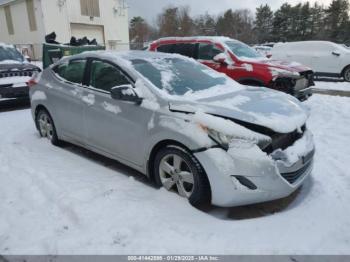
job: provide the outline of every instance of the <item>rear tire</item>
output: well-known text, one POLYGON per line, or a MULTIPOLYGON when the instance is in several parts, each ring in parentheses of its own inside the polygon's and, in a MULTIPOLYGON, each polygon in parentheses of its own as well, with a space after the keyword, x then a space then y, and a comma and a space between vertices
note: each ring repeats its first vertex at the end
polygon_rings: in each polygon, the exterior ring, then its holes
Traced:
POLYGON ((52 118, 48 112, 48 111, 44 109, 40 109, 36 116, 36 125, 38 130, 41 137, 46 138, 54 145, 59 147, 62 143, 58 138, 55 126, 52 118))
POLYGON ((344 69, 343 73, 343 77, 346 82, 350 82, 350 66, 348 66, 344 69))
POLYGON ((154 176, 157 186, 166 188, 167 190, 176 192, 181 196, 187 198, 192 205, 196 207, 201 207, 210 204, 211 196, 210 184, 204 170, 196 158, 184 148, 177 146, 168 146, 161 149, 156 155, 154 165, 154 176))

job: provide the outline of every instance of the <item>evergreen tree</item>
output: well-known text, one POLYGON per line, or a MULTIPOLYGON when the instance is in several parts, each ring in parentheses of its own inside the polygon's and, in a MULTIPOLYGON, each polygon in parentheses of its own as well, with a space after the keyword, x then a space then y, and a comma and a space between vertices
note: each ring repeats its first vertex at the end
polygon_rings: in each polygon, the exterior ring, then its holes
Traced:
POLYGON ((273 22, 273 12, 268 4, 264 5, 262 5, 256 9, 256 15, 254 25, 255 25, 254 30, 255 31, 258 42, 261 43, 268 42, 272 40, 273 22))
POLYGON ((346 34, 348 30, 349 20, 349 4, 348 0, 333 0, 330 5, 325 11, 325 15, 326 31, 328 39, 332 41, 339 42, 343 42, 348 38, 346 34))
POLYGON ((274 41, 290 41, 291 37, 292 29, 292 19, 293 21, 292 14, 292 7, 289 3, 285 3, 275 12, 274 16, 273 25, 273 35, 274 41))
POLYGON ((195 27, 195 33, 198 35, 208 36, 212 36, 217 35, 216 28, 217 23, 216 18, 207 13, 205 15, 201 15, 195 19, 195 23, 194 21, 195 27))
POLYGON ((324 8, 321 4, 320 6, 316 1, 314 5, 311 9, 310 16, 311 23, 310 24, 310 28, 311 32, 310 35, 311 35, 310 39, 315 40, 325 39, 324 20, 324 14, 325 16, 324 8))

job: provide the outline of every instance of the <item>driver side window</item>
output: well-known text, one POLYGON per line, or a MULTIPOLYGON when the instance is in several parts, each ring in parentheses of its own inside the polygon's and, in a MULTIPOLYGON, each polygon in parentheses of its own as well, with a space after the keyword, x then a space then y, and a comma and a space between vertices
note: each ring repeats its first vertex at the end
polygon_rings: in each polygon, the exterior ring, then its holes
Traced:
POLYGON ((200 42, 199 47, 198 59, 203 60, 210 60, 212 61, 216 55, 217 55, 224 52, 216 47, 212 44, 201 43, 200 42))
POLYGON ((90 86, 94 87, 94 88, 109 92, 110 92, 113 87, 119 86, 126 85, 130 84, 130 82, 127 78, 118 68, 113 65, 109 63, 97 60, 96 60, 91 63, 90 86))

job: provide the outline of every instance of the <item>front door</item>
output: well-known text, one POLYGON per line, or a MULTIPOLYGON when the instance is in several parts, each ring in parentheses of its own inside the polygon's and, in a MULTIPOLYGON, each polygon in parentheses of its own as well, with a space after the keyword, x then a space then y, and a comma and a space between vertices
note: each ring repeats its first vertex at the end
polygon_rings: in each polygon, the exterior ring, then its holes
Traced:
POLYGON ((213 44, 209 43, 199 43, 198 52, 198 61, 207 66, 219 72, 221 72, 227 74, 227 66, 226 66, 214 61, 214 57, 221 53, 225 52, 224 51, 218 48, 213 44))
POLYGON ((112 99, 110 91, 113 87, 133 84, 132 80, 117 66, 107 61, 99 60, 93 60, 89 62, 90 66, 90 87, 86 89, 85 97, 86 101, 85 119, 85 123, 87 131, 87 143, 91 146, 97 149, 139 166, 143 165, 144 153, 144 139, 147 132, 147 123, 152 116, 152 112, 134 103, 112 99))

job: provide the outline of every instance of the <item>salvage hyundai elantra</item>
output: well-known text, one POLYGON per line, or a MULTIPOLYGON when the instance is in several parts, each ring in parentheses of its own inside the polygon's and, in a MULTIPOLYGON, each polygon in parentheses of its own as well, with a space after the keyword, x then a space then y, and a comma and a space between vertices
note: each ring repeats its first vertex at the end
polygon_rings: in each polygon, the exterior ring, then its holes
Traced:
POLYGON ((64 58, 44 71, 41 76, 30 81, 30 91, 33 117, 40 135, 47 138, 56 146, 65 141, 78 145, 123 163, 145 174, 157 184, 186 198, 195 206, 210 202, 218 206, 237 206, 267 201, 285 197, 297 190, 311 173, 315 149, 311 132, 307 128, 306 123, 310 111, 294 97, 269 89, 242 86, 225 75, 217 72, 189 58, 177 55, 137 51, 123 52, 99 51, 64 58))

